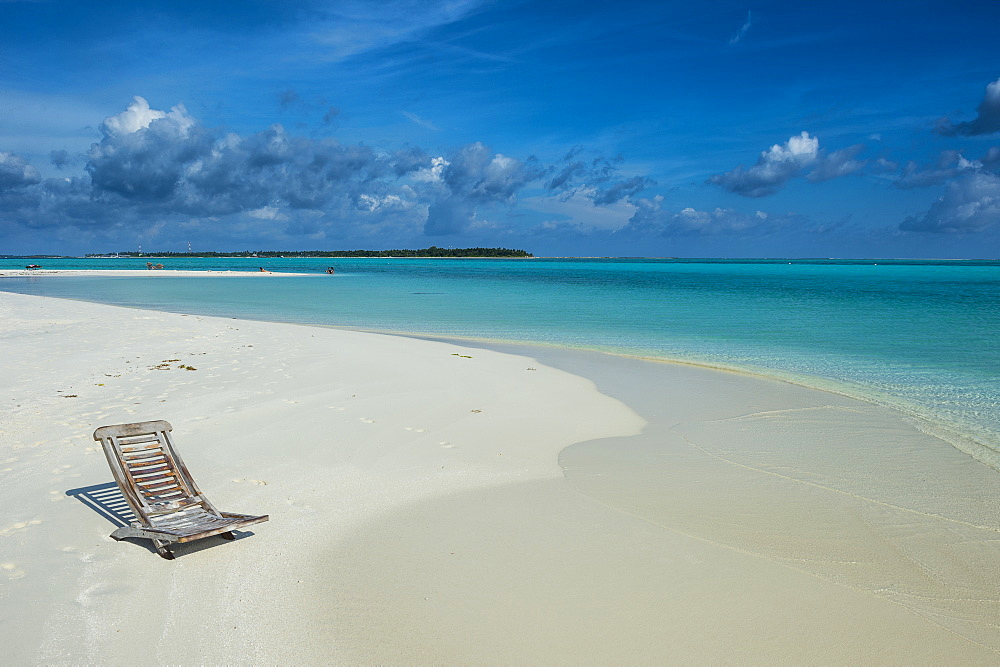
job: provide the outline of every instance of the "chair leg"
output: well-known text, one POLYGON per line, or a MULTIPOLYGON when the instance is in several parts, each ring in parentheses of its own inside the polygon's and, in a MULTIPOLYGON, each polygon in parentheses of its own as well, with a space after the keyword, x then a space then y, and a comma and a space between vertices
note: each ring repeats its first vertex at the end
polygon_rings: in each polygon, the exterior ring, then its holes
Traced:
POLYGON ((120 527, 113 532, 110 537, 117 541, 120 541, 129 537, 133 537, 135 536, 131 527, 120 527))
POLYGON ((221 533, 220 536, 221 537, 227 540, 235 540, 236 538, 233 532, 231 531, 227 531, 229 532, 221 533))
POLYGON ((162 543, 158 540, 153 540, 157 553, 163 558, 169 560, 175 559, 174 555, 166 545, 166 542, 162 543))

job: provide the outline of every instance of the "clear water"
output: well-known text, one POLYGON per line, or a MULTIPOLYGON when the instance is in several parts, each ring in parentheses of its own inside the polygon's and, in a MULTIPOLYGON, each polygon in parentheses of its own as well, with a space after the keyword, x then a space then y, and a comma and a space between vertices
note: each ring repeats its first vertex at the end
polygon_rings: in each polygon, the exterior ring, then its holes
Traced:
MULTIPOLYGON (((589 348, 749 370, 892 404, 956 431, 998 452, 1000 445, 1000 261, 856 261, 584 259, 580 260, 247 259, 169 259, 167 269, 255 269, 262 265, 275 272, 306 272, 314 275, 276 279, 152 277, 8 278, 0 280, 1 290, 183 312, 421 334, 511 340, 589 348), (337 267, 334 277, 323 273, 328 264, 337 267)), ((145 259, 36 260, 46 268, 145 268, 145 259)), ((22 268, 26 260, 0 260, 0 268, 22 268)))

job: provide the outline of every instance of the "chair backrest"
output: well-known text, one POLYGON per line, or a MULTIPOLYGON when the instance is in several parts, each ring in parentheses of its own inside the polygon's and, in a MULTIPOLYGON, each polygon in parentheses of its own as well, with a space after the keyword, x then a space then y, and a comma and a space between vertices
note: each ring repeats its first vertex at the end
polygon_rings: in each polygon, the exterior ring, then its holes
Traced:
POLYGON ((195 506, 199 506, 215 514, 219 514, 208 500, 204 498, 173 446, 170 434, 172 427, 167 421, 160 420, 100 427, 94 433, 94 439, 100 441, 116 481, 134 512, 148 524, 160 516, 195 506))

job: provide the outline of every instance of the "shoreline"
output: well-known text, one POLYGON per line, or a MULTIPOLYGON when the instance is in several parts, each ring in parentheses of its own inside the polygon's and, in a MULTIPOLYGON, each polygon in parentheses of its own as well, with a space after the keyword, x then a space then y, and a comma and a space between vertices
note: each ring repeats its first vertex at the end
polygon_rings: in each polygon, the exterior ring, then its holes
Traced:
POLYGON ((917 424, 920 429, 1000 473, 1000 451, 985 442, 986 436, 998 434, 974 431, 970 425, 948 422, 922 411, 919 406, 885 392, 874 391, 863 385, 812 375, 794 373, 771 368, 743 366, 674 357, 660 357, 597 347, 576 346, 538 341, 499 339, 391 330, 304 324, 303 326, 316 326, 368 333, 405 337, 431 341, 469 345, 495 351, 513 350, 515 354, 531 356, 540 351, 565 351, 608 356, 654 364, 676 365, 785 383, 808 390, 829 393, 865 403, 906 416, 917 424))
MULTIPOLYGON (((922 405, 910 402, 896 395, 858 383, 768 367, 746 366, 731 363, 653 355, 598 347, 578 347, 541 341, 485 338, 473 336, 447 335, 426 332, 290 322, 284 323, 328 327, 332 329, 407 337, 416 339, 481 346, 487 349, 497 349, 509 346, 523 346, 527 355, 533 347, 580 350, 657 363, 679 364, 782 381, 810 389, 833 393, 876 405, 905 414, 920 424, 928 433, 945 441, 955 448, 1000 472, 1000 433, 984 429, 975 424, 961 423, 930 412, 922 405)), ((235 270, 180 270, 168 269, 156 270, 62 269, 16 270, 0 269, 0 278, 105 276, 110 277, 142 277, 154 274, 158 277, 246 277, 254 276, 317 277, 326 274, 243 271, 235 270)), ((262 319, 254 321, 275 322, 280 321, 262 319)))
POLYGON ((180 663, 232 660, 389 663, 682 661, 987 663, 1000 655, 1000 591, 996 582, 1000 480, 993 470, 914 428, 896 412, 779 380, 558 348, 481 347, 341 329, 162 312, 0 292, 2 341, 12 361, 2 382, 5 405, 17 405, 0 436, 0 494, 13 522, 0 527, 4 547, 0 617, 12 636, 39 638, 14 645, 17 662, 95 662, 105 655, 180 663), (112 525, 69 497, 66 488, 105 483, 111 474, 89 435, 95 425, 164 417, 173 422, 177 444, 203 489, 223 509, 271 514, 249 538, 183 551, 175 562, 162 561, 137 542, 112 542, 112 525), (215 616, 224 633, 199 622, 215 616), (168 358, 198 371, 179 371, 168 358))
MULTIPOLYGON (((777 400, 778 410, 760 410, 760 393, 743 391, 748 413, 726 417, 722 422, 732 420, 742 425, 725 436, 738 441, 744 422, 771 416, 807 412, 811 414, 827 412, 826 418, 834 424, 834 430, 827 429, 820 438, 821 444, 858 413, 863 413, 857 429, 880 431, 887 429, 900 431, 903 435, 890 444, 889 452, 869 452, 859 479, 853 469, 859 461, 846 452, 850 437, 840 438, 834 455, 843 454, 846 461, 831 460, 827 451, 820 470, 790 475, 773 461, 764 466, 739 461, 729 452, 723 458, 685 437, 673 438, 669 435, 685 422, 657 407, 658 394, 648 390, 662 375, 644 359, 627 359, 623 369, 619 359, 586 351, 552 348, 541 354, 533 345, 482 345, 482 347, 517 354, 532 355, 544 364, 579 374, 595 381, 602 393, 623 401, 638 412, 648 422, 642 434, 591 441, 572 445, 560 452, 560 464, 566 476, 565 485, 595 504, 589 509, 597 516, 609 511, 619 518, 635 523, 632 527, 641 532, 648 526, 665 529, 669 535, 686 543, 683 549, 697 550, 706 544, 721 548, 727 555, 714 554, 722 559, 748 557, 756 561, 751 578, 769 576, 755 569, 758 564, 774 565, 788 569, 771 582, 780 589, 787 575, 798 581, 798 575, 821 580, 834 588, 823 593, 824 604, 831 605, 842 594, 851 599, 839 602, 845 606, 833 612, 809 606, 813 634, 809 639, 831 653, 823 654, 794 642, 782 645, 774 653, 775 645, 761 645, 753 633, 761 629, 755 625, 744 634, 725 638, 701 636, 702 641, 716 642, 714 650, 704 653, 675 637, 685 648, 669 655, 688 660, 705 660, 705 656, 738 655, 744 660, 760 661, 762 655, 770 655, 769 660, 840 664, 847 660, 895 663, 908 651, 906 642, 916 642, 921 647, 907 660, 929 664, 946 657, 944 652, 934 657, 934 649, 908 630, 902 632, 909 638, 896 644, 882 637, 882 623, 893 622, 870 608, 860 611, 858 606, 873 597, 923 618, 929 625, 966 638, 971 644, 988 649, 986 655, 1000 652, 1000 631, 990 619, 999 605, 990 574, 1000 560, 997 554, 992 554, 975 582, 965 582, 964 589, 971 594, 975 591, 976 600, 956 601, 951 599, 952 591, 942 597, 940 588, 928 587, 921 581, 928 565, 938 576, 953 576, 967 566, 932 554, 952 532, 966 531, 962 539, 995 543, 1000 527, 993 514, 1000 505, 996 472, 974 461, 937 438, 907 428, 906 420, 883 408, 819 390, 808 389, 779 380, 734 373, 734 377, 757 387, 770 387, 769 401, 777 400), (952 507, 935 506, 937 496, 948 484, 927 491, 924 479, 908 479, 903 484, 878 478, 879 462, 894 464, 882 473, 908 470, 915 446, 922 451, 921 460, 928 470, 943 474, 949 482, 964 479, 968 482, 970 470, 976 482, 965 487, 967 493, 977 494, 971 487, 982 483, 990 489, 991 510, 967 515, 962 505, 964 496, 952 507), (753 494, 761 479, 773 478, 784 487, 776 496, 792 503, 771 500, 768 512, 745 511, 743 494, 753 494), (914 535, 933 544, 919 554, 912 544, 905 546, 906 558, 898 561, 899 536, 892 534, 898 526, 923 521, 924 525, 914 535), (778 548, 767 539, 754 539, 759 530, 766 536, 796 534, 795 540, 778 548), (887 542, 870 554, 873 521, 886 533, 879 538, 887 542), (803 503, 801 488, 809 495, 818 493, 827 496, 820 505, 797 507, 803 503), (670 457, 672 463, 684 458, 684 466, 670 473, 659 458, 670 457), (705 460, 730 469, 722 473, 715 469, 707 480, 705 460), (856 526, 844 521, 841 514, 858 514, 866 515, 856 526), (831 647, 830 642, 861 642, 852 650, 831 647), (843 623, 846 618, 855 614, 858 625, 848 629, 843 623), (747 654, 737 645, 745 641, 756 648, 747 654), (709 514, 722 514, 701 525, 707 508, 709 514), (992 612, 979 609, 989 596, 992 612), (749 472, 741 478, 731 476, 732 469, 749 472), (818 396, 819 400, 802 404, 804 396, 818 396), (695 449, 697 455, 678 453, 678 449, 695 449), (882 580, 901 579, 887 589, 882 580), (684 497, 689 494, 698 494, 698 503, 684 497), (880 516, 884 513, 892 514, 891 520, 883 521, 880 516), (740 527, 738 531, 728 530, 734 522, 740 527), (878 620, 871 620, 867 613, 877 613, 878 620), (893 503, 892 493, 904 495, 893 503), (944 575, 946 567, 955 567, 949 575, 944 575), (697 476, 695 481, 684 479, 693 473, 697 476), (850 547, 848 538, 861 542, 850 547), (869 652, 877 644, 881 645, 879 651, 869 652), (817 472, 828 479, 816 480, 817 472), (679 491, 669 490, 675 485, 683 488, 679 491), (717 494, 726 499, 712 501, 717 494), (978 592, 992 590, 986 597, 978 592), (651 376, 643 379, 643 370, 651 376), (821 507, 818 517, 813 510, 821 507), (911 559, 919 564, 914 568, 911 559)), ((379 536, 376 541, 368 535, 356 535, 351 538, 353 547, 366 554, 375 542, 390 552, 397 548, 419 562, 419 566, 390 557, 378 560, 385 566, 376 570, 380 578, 388 571, 402 570, 409 577, 419 578, 437 597, 449 598, 439 587, 448 574, 438 571, 429 575, 422 572, 422 568, 433 570, 439 567, 434 561, 446 556, 431 549, 419 551, 404 543, 415 536, 410 524, 437 532, 438 537, 445 540, 449 526, 469 524, 471 520, 463 506, 522 505, 517 530, 525 530, 526 514, 537 511, 541 497, 557 503, 566 490, 553 482, 540 486, 487 490, 461 497, 441 498, 411 509, 404 518, 390 517, 375 527, 379 536)), ((617 660, 656 661, 665 655, 640 644, 650 638, 634 635, 635 629, 616 626, 616 631, 632 634, 638 644, 589 642, 580 634, 572 634, 572 644, 563 644, 543 630, 539 631, 525 623, 514 623, 505 615, 516 611, 509 608, 504 614, 488 613, 488 623, 504 636, 518 635, 518 640, 539 647, 549 646, 554 655, 574 655, 576 660, 591 664, 606 664, 617 660), (588 649, 580 653, 578 643, 585 643, 588 649), (554 642, 560 647, 551 649, 554 642)), ((786 625, 802 625, 801 619, 789 617, 784 607, 789 601, 765 601, 775 591, 770 589, 760 598, 741 602, 753 608, 751 614, 769 616, 771 620, 760 625, 785 641, 794 634, 786 625)), ((568 616, 585 625, 587 615, 600 613, 585 600, 575 599, 574 605, 583 603, 584 611, 566 606, 562 600, 546 599, 540 603, 549 611, 534 620, 542 627, 552 614, 568 616)), ((707 605, 698 598, 685 598, 677 604, 698 607, 706 622, 713 621, 722 608, 742 599, 741 593, 733 590, 715 591, 715 602, 707 605)), ((716 387, 726 383, 715 370, 691 366, 681 370, 693 381, 716 387)), ((480 637, 500 663, 523 658, 493 638, 480 637)), ((406 659, 377 645, 369 645, 359 659, 391 662, 406 659)), ((340 578, 326 590, 344 586, 353 591, 361 587, 383 588, 372 571, 361 583, 340 578)), ((453 600, 434 605, 434 596, 425 598, 439 622, 456 623, 447 610, 453 600)), ((484 579, 497 576, 497 563, 489 560, 493 546, 476 551, 479 558, 491 562, 491 569, 480 572, 484 579)), ((612 561, 621 557, 613 544, 590 546, 612 561)), ((661 535, 645 537, 652 542, 647 548, 657 552, 666 546, 661 535)), ((800 431, 794 440, 783 438, 784 456, 799 443, 800 431)), ((571 522, 578 521, 579 506, 561 509, 571 522)), ((599 579, 606 562, 591 562, 591 575, 599 579)), ((760 440, 756 438, 748 443, 753 448, 742 455, 759 456, 760 440)), ((537 549, 546 541, 544 536, 532 534, 530 548, 537 549)), ((334 613, 332 621, 353 627, 353 620, 334 613)), ((682 398, 687 404, 684 412, 692 410, 700 395, 682 398)), ((520 572, 532 570, 532 563, 519 561, 516 566, 520 572)), ((649 587, 651 583, 646 579, 631 582, 630 587, 649 587)), ((646 563, 645 575, 651 576, 659 566, 646 563)), ((502 514, 507 510, 495 509, 497 521, 510 521, 502 514)), ((430 662, 455 655, 431 653, 430 662)), ((602 628, 591 627, 590 631, 607 640, 602 628)), ((422 605, 412 607, 413 613, 428 613, 422 605)), ((621 595, 622 591, 604 591, 611 598, 621 595)), ((565 555, 561 545, 550 546, 555 552, 565 555)), ((717 412, 708 419, 709 424, 719 421, 717 412)), ((650 600, 634 600, 636 604, 648 606, 650 600)), ((380 607, 381 614, 392 615, 392 610, 380 607)), ((379 624, 378 620, 367 616, 365 622, 379 624)), ((336 563, 348 557, 339 552, 336 563)), ((613 531, 612 525, 604 524, 604 530, 613 531)), ((703 586, 712 587, 712 582, 702 581, 703 586)), ((503 597, 498 589, 490 594, 503 597)), ((770 435, 771 424, 763 432, 770 435)), ((862 447, 854 455, 865 454, 862 447)), ((469 594, 483 596, 480 590, 469 594)), ((705 576, 689 573, 684 576, 705 576)), ((522 608, 515 613, 527 613, 522 608)), ((466 650, 455 646, 454 651, 466 650)))

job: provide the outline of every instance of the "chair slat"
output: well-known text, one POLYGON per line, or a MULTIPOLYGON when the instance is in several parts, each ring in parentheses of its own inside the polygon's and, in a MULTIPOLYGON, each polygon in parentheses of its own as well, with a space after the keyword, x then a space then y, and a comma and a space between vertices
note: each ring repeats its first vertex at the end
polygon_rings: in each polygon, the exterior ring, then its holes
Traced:
POLYGON ((176 476, 172 475, 160 475, 152 477, 136 476, 132 479, 146 492, 165 490, 169 488, 176 488, 179 490, 183 490, 176 476))
POLYGON ((122 460, 127 463, 132 464, 150 460, 163 459, 167 458, 162 449, 156 448, 157 449, 123 455, 122 460))
POLYGON ((154 469, 140 474, 132 475, 136 480, 145 483, 149 482, 150 483, 162 480, 173 480, 176 482, 177 478, 176 474, 169 468, 162 468, 158 469, 154 469))
POLYGON ((125 453, 139 452, 144 450, 158 448, 161 442, 159 437, 152 437, 140 439, 131 439, 127 442, 122 442, 121 451, 125 453))

